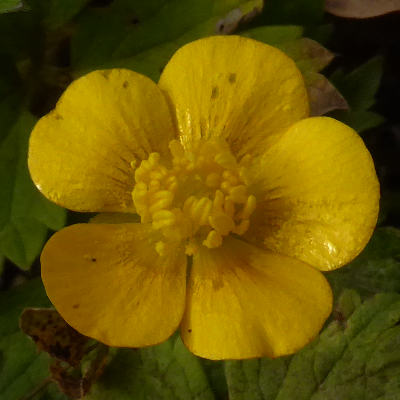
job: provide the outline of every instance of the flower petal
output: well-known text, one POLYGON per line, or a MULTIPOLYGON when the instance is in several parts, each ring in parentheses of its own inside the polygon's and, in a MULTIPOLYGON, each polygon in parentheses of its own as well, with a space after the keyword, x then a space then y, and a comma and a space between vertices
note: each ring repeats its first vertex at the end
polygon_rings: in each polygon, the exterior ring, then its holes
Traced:
POLYGON ((32 179, 43 194, 57 204, 76 211, 126 211, 133 208, 131 194, 134 183, 134 172, 130 162, 138 162, 154 151, 168 153, 168 142, 174 137, 174 132, 171 117, 164 97, 157 85, 148 78, 129 70, 115 69, 93 72, 73 82, 65 91, 54 110, 39 120, 31 135, 28 162, 32 179))
POLYGON ((242 241, 234 239, 225 239, 222 247, 212 250, 204 249, 194 257, 188 288, 186 310, 181 326, 181 333, 184 343, 194 354, 211 359, 239 359, 268 356, 276 357, 293 353, 312 340, 317 334, 330 313, 332 305, 332 294, 328 283, 321 273, 308 265, 294 259, 264 251, 242 241))
POLYGON ((177 126, 183 144, 187 146, 201 138, 221 137, 227 140, 236 156, 252 152, 257 152, 260 146, 265 146, 297 120, 308 116, 309 110, 307 95, 302 76, 292 60, 279 50, 248 38, 236 36, 215 36, 195 41, 188 44, 177 51, 166 66, 160 78, 159 85, 165 92, 176 112, 177 126))
POLYGON ((48 296, 63 318, 73 327, 81 333, 112 346, 140 347, 159 343, 166 339, 175 331, 181 320, 185 304, 186 266, 186 258, 183 251, 170 251, 168 256, 160 257, 155 250, 150 226, 139 224, 78 224, 66 228, 57 233, 48 241, 41 256, 42 270, 42 277, 48 296))
POLYGON ((342 266, 350 261, 364 248, 372 233, 376 223, 379 205, 379 186, 372 159, 360 136, 349 127, 331 118, 323 117, 316 117, 303 120, 295 124, 282 136, 277 144, 267 149, 254 165, 251 175, 258 202, 246 238, 270 250, 302 260, 322 270, 329 270, 342 266))

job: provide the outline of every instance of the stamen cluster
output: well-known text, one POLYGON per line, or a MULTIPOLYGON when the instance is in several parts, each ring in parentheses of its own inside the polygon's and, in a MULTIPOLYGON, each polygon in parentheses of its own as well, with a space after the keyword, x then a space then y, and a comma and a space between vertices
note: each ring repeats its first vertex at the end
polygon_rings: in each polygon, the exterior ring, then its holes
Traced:
POLYGON ((249 158, 244 158, 238 163, 224 140, 205 141, 198 144, 195 149, 187 150, 176 139, 169 143, 172 161, 162 161, 159 153, 151 153, 147 160, 143 160, 135 172, 135 186, 132 194, 137 213, 141 216, 142 223, 151 223, 153 228, 161 232, 164 238, 156 244, 156 250, 162 255, 165 250, 165 240, 186 241, 186 254, 193 254, 200 244, 210 248, 220 247, 223 237, 231 233, 243 235, 249 227, 249 218, 256 206, 256 197, 248 193, 245 175, 249 158))

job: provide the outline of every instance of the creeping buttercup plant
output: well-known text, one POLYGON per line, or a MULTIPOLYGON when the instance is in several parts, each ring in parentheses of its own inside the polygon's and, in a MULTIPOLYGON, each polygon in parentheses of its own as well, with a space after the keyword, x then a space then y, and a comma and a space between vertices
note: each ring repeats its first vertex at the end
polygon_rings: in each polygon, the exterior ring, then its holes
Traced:
MULTIPOLYGON (((1 179, 4 200, 0 216, 0 258, 5 267, 1 282, 6 288, 23 280, 31 281, 0 294, 0 399, 90 399, 322 399, 397 398, 399 357, 395 349, 400 336, 398 294, 382 293, 398 291, 400 233, 394 228, 379 228, 370 241, 378 215, 379 187, 371 157, 358 133, 383 122, 373 105, 385 60, 378 57, 350 69, 337 68, 339 58, 326 70, 339 51, 326 40, 332 31, 323 18, 323 2, 300 1, 289 5, 273 0, 263 5, 259 0, 142 2, 121 0, 106 2, 75 0, 69 4, 28 0, 0 5, 0 71, 1 179), (28 271, 18 277, 7 259, 28 271), (46 237, 47 228, 57 231, 46 237)), ((380 224, 388 216, 384 201, 380 224)))

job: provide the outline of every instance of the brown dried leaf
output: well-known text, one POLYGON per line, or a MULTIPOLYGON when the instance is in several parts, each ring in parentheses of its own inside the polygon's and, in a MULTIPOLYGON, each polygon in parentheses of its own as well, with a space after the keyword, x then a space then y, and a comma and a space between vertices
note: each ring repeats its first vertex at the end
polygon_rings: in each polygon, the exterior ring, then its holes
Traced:
POLYGON ((62 392, 72 399, 81 399, 89 392, 92 385, 100 376, 102 374, 108 359, 108 347, 100 344, 89 356, 89 360, 85 360, 80 368, 73 368, 60 361, 55 361, 50 367, 52 378, 57 384, 62 392))
POLYGON ((327 113, 332 110, 339 109, 347 110, 349 107, 347 102, 337 89, 332 85, 326 77, 321 74, 314 72, 304 74, 304 75, 310 103, 310 110, 311 116, 319 116, 327 113))
POLYGON ((218 21, 215 28, 215 33, 220 34, 231 34, 237 30, 240 25, 248 23, 250 21, 259 14, 261 13, 262 9, 262 5, 257 5, 248 12, 244 12, 241 8, 236 8, 232 10, 223 18, 218 21))
POLYGON ((400 0, 326 0, 325 7, 326 11, 337 16, 351 18, 368 18, 377 16, 400 10, 400 0))
POLYGON ((303 38, 284 43, 279 46, 282 51, 283 51, 296 62, 297 67, 304 73, 311 72, 318 72, 330 64, 334 57, 333 53, 324 47, 318 42, 308 38, 303 38))
POLYGON ((20 318, 20 326, 22 331, 33 339, 39 349, 48 353, 53 357, 66 362, 73 366, 78 366, 86 351, 87 344, 90 339, 80 334, 67 324, 61 317, 55 309, 48 309, 28 308, 23 311, 20 318))

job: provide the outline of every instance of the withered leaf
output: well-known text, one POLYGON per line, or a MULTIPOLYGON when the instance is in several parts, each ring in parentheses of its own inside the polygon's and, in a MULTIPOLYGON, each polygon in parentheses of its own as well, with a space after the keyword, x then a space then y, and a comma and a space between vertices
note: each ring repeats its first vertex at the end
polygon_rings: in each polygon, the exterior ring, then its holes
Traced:
POLYGON ((309 38, 301 38, 296 40, 286 42, 279 45, 279 48, 295 61, 297 66, 303 73, 312 71, 313 72, 318 72, 330 64, 334 57, 334 54, 316 41, 309 38))
POLYGON ((337 89, 332 85, 326 77, 321 74, 312 71, 311 73, 303 74, 305 79, 310 105, 310 112, 311 116, 318 116, 323 115, 333 110, 340 109, 345 110, 349 109, 347 102, 337 89))
POLYGON ((26 308, 22 313, 20 319, 20 326, 22 331, 33 339, 39 349, 48 353, 55 358, 66 362, 72 366, 78 366, 86 351, 87 345, 90 339, 80 334, 65 322, 55 309, 26 308))
POLYGON ((377 16, 400 10, 400 0, 326 0, 325 5, 326 11, 337 16, 351 18, 368 18, 377 16))
POLYGON ((306 85, 310 103, 310 112, 311 116, 320 116, 337 109, 346 110, 349 108, 346 100, 334 86, 330 82, 327 78, 318 72, 330 64, 334 57, 334 54, 317 42, 308 38, 303 38, 283 43, 279 47, 296 62, 297 66, 302 72, 306 85))
POLYGON ((72 399, 81 399, 88 393, 92 385, 100 376, 102 374, 108 359, 108 347, 100 344, 83 359, 81 366, 78 368, 71 367, 64 362, 57 360, 50 366, 50 371, 52 376, 52 380, 56 382, 62 392, 72 399))
POLYGON ((223 18, 218 21, 215 28, 215 33, 220 34, 230 34, 236 31, 240 25, 248 23, 250 21, 259 14, 260 14, 262 10, 261 7, 256 6, 248 12, 243 12, 240 8, 236 8, 232 10, 223 18))

